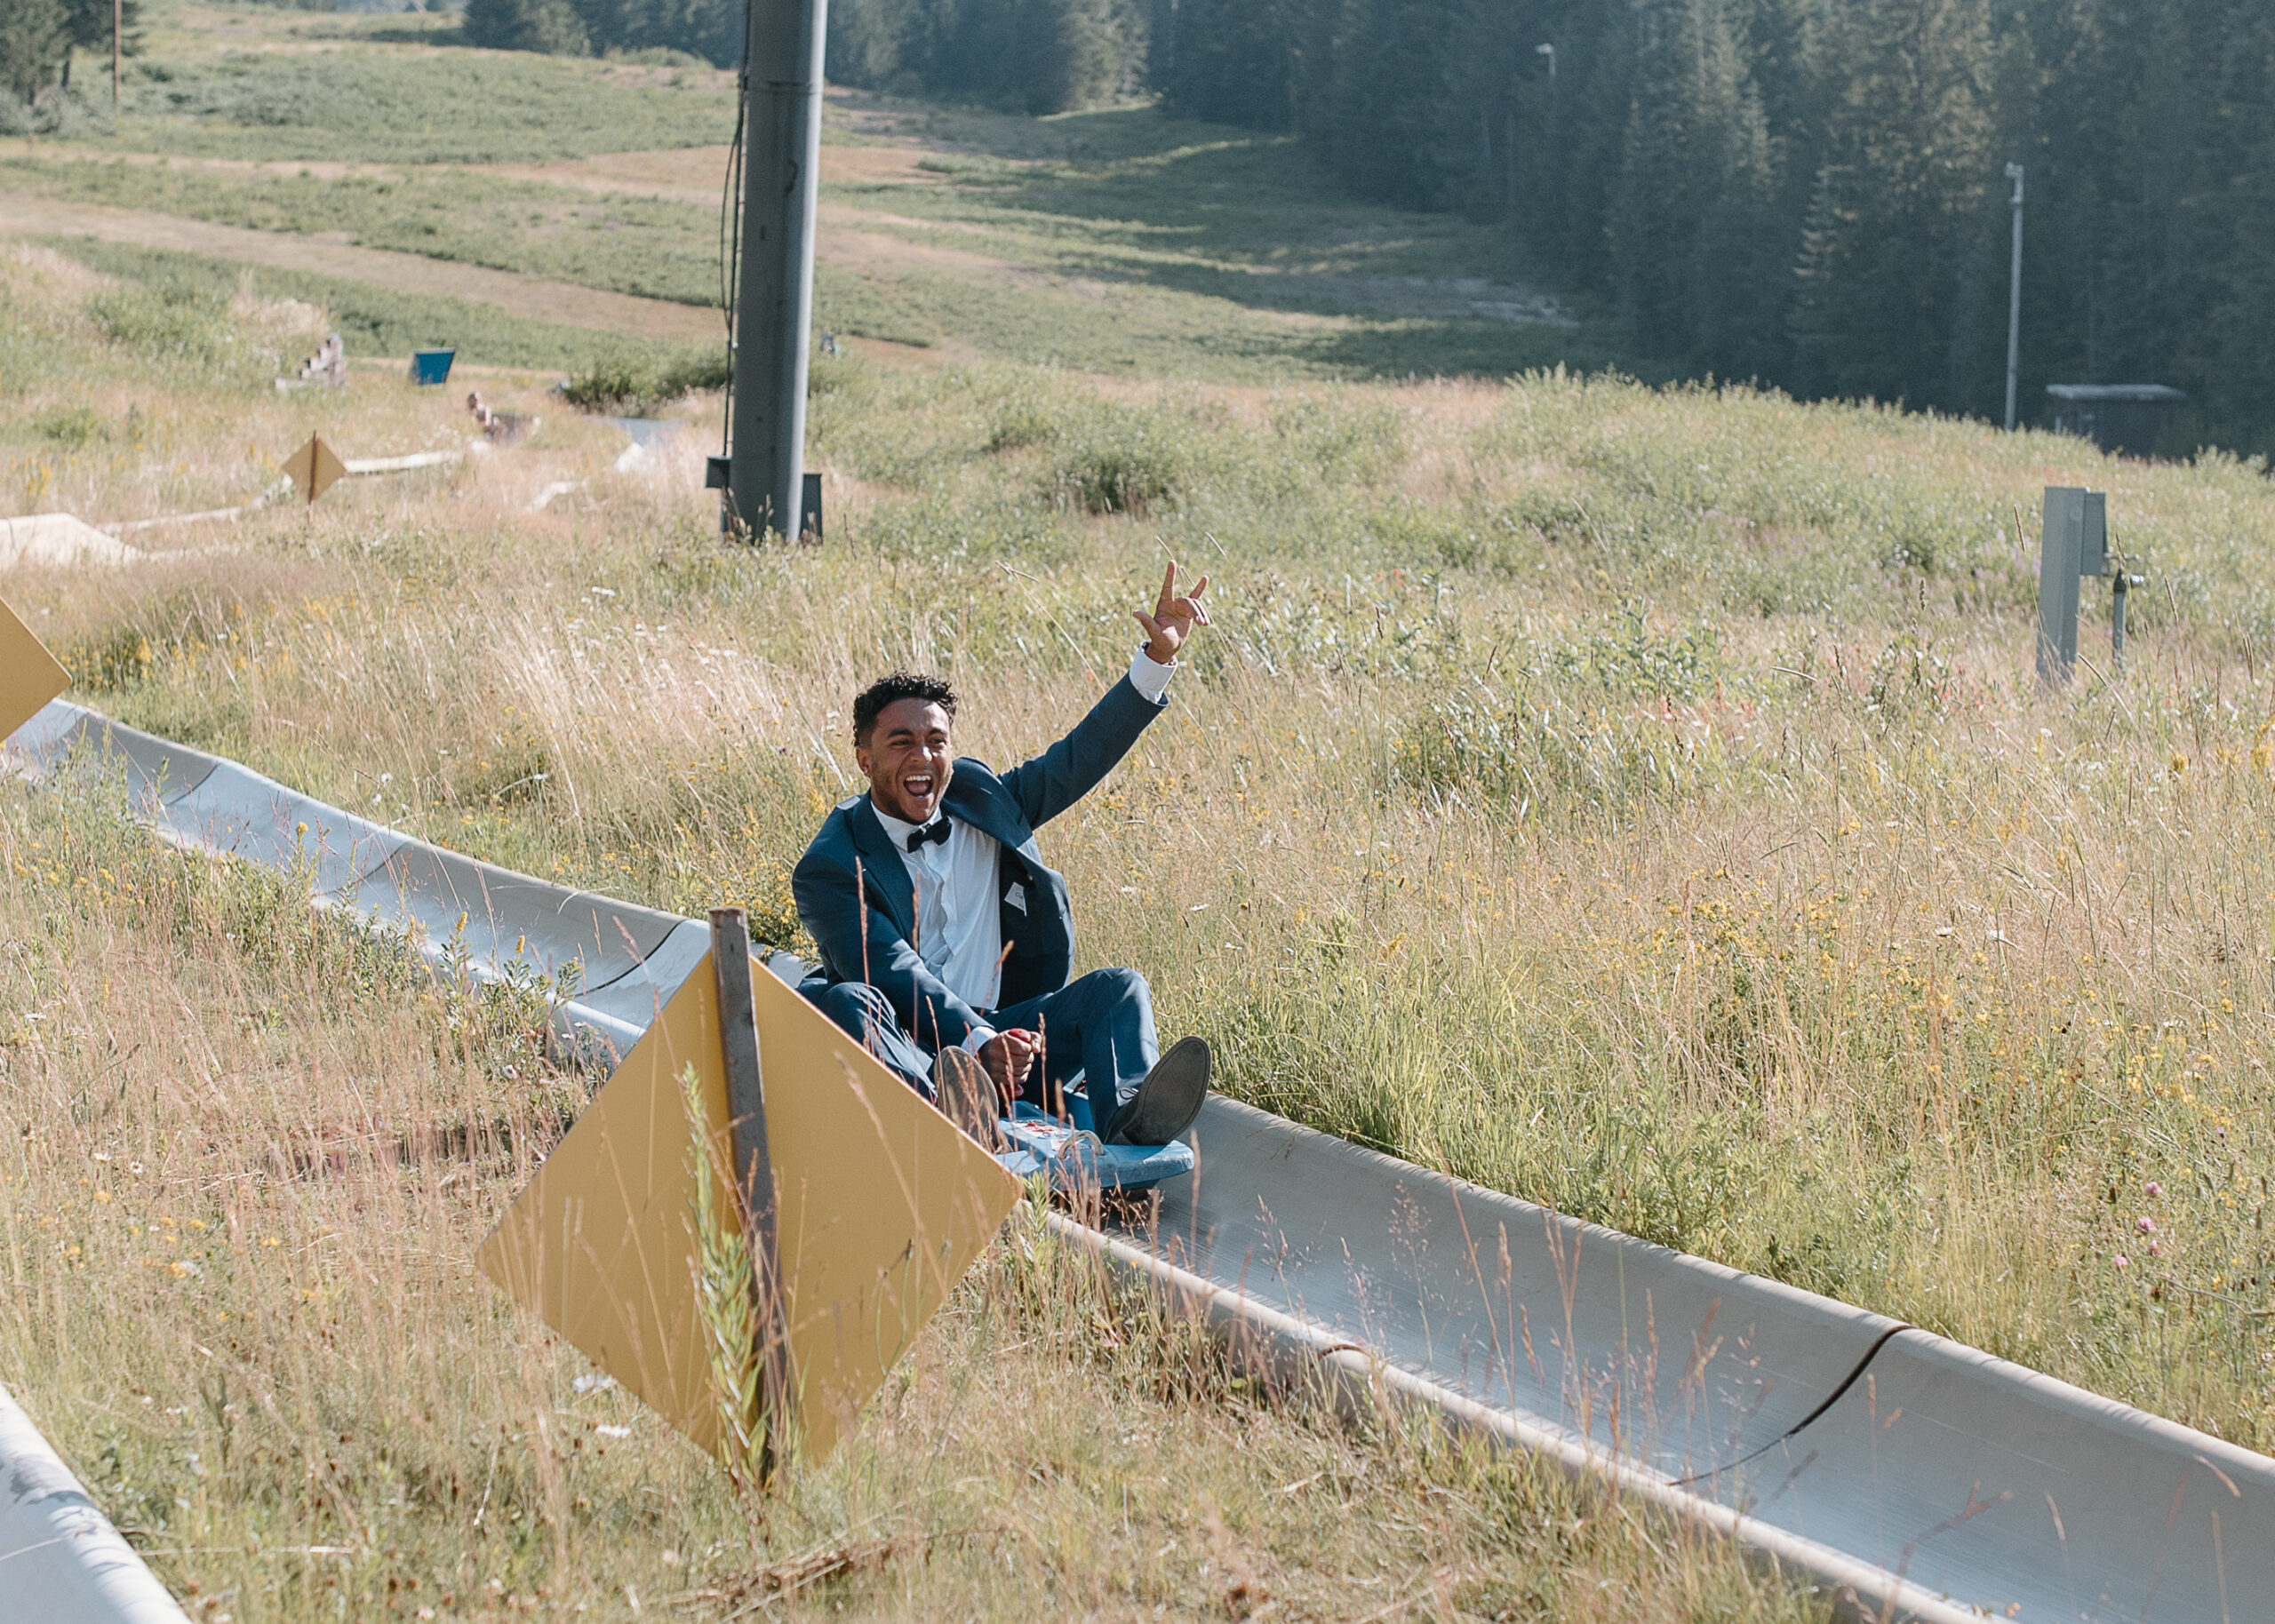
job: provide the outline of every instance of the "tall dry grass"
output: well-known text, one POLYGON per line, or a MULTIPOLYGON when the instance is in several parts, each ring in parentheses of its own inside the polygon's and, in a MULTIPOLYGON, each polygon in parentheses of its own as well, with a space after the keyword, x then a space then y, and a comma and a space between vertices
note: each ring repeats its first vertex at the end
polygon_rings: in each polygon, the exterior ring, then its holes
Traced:
POLYGON ((1751 1575, 1732 1552, 1537 1469, 1422 1434, 1358 1430, 1259 1401, 1186 1329, 1120 1293, 1022 1211, 834 1460, 801 1469, 763 1503, 739 1501, 714 1467, 472 1272, 471 1248, 581 1105, 587 1079, 555 1071, 543 1055, 543 1001, 434 983, 401 953, 309 910, 303 882, 160 848, 94 784, 0 792, 0 1087, 8 1127, 0 1153, 0 1373, 197 1620, 671 1616, 1151 1616, 1156 1612, 1330 1617, 1452 1608, 1483 1616, 1801 1618, 1816 1611, 1789 1585, 1751 1575))
MULTIPOLYGON (((1152 977, 1166 1024, 1210 1035, 1233 1093, 1434 1166, 1912 1320, 2249 1445, 2270 1437, 2265 1061, 2275 912, 2268 839, 2274 507, 2255 466, 2113 465, 2071 442, 1736 392, 1649 391, 1608 379, 1270 393, 1114 386, 1034 369, 897 372, 855 358, 817 371, 816 440, 830 482, 833 542, 822 550, 723 551, 686 468, 615 471, 604 431, 582 424, 442 480, 363 486, 242 528, 235 551, 131 575, 23 580, 11 588, 118 715, 235 754, 314 792, 507 863, 687 910, 730 898, 790 941, 786 871, 850 776, 844 709, 859 680, 899 663, 944 668, 965 692, 960 742, 998 763, 1048 744, 1122 665, 1165 553, 1212 569, 1218 621, 1132 761, 1043 839, 1072 883, 1089 962, 1131 962, 1152 977), (2078 687, 2041 696, 2030 673, 2037 492, 2048 482, 2105 485, 2119 544, 2146 564, 2130 671, 2112 683, 2094 608, 2078 687), (581 467, 576 498, 531 514, 531 490, 581 467)), ((340 410, 411 426, 451 408, 360 386, 340 410)))

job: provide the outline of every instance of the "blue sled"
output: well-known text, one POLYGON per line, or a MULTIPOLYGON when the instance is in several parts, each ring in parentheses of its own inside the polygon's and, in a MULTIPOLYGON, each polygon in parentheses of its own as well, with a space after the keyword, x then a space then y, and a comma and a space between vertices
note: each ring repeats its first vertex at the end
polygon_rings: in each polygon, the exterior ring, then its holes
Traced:
POLYGON ((998 1121, 1008 1148, 995 1155, 999 1163, 1020 1179, 1046 1175, 1053 1190, 1141 1192, 1165 1180, 1191 1172, 1196 1164, 1193 1148, 1180 1141, 1160 1146, 1106 1145, 1093 1134, 1057 1120, 1030 1104, 1020 1103, 1015 1118, 998 1121))

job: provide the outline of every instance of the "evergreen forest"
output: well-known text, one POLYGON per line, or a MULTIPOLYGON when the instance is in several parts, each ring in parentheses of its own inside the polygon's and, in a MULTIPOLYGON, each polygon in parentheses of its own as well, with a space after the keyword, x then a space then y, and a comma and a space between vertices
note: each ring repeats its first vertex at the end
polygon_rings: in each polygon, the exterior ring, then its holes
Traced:
POLYGON ((1616 310, 1638 362, 1686 375, 1759 380, 1807 397, 1869 398, 1992 419, 2003 416, 2013 162, 2026 170, 2021 418, 2051 420, 2044 386, 2055 382, 2163 382, 2191 395, 2168 450, 2213 443, 2263 453, 2275 440, 2275 8, 2263 0, 1162 0, 1141 13, 1135 0, 833 0, 830 73, 843 83, 1020 98, 1038 111, 1145 83, 1178 115, 1296 134, 1341 183, 1370 200, 1465 212, 1505 228, 1513 258, 1533 275, 1616 310), (971 47, 993 30, 1004 41, 1051 41, 1047 51, 971 47))
MULTIPOLYGON (((827 70, 835 83, 1051 113, 1153 94, 1172 115, 1287 134, 1353 195, 1417 209, 1459 211, 1505 232, 1512 268, 1615 317, 1632 365, 1643 374, 1759 381, 1805 397, 1865 398, 1995 420, 2004 414, 2012 163, 2026 171, 2020 418, 2048 423, 2052 382, 2161 383, 2189 393, 2164 450, 2275 448, 2275 10, 2266 0, 831 0, 827 70)), ((466 33, 475 43, 571 52, 670 48, 730 65, 738 54, 741 0, 472 0, 466 33)))

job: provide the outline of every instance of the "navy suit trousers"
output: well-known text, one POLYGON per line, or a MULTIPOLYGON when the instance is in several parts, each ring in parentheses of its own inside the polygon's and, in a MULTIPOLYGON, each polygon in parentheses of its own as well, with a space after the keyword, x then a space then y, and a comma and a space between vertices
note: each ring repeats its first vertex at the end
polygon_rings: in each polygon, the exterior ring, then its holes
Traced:
MULTIPOLYGON (((1024 1100, 1104 1136, 1116 1111, 1132 1097, 1160 1054, 1148 984, 1134 969, 1109 968, 1090 972, 1055 992, 986 1015, 987 1023, 998 1030, 1024 1029, 1040 1033, 1044 1047, 1022 1091, 1024 1100), (1085 1093, 1066 1092, 1080 1078, 1085 1093)), ((931 1056, 902 1030, 889 999, 875 988, 858 982, 841 982, 810 994, 810 1001, 929 1101, 935 1098, 931 1056)))

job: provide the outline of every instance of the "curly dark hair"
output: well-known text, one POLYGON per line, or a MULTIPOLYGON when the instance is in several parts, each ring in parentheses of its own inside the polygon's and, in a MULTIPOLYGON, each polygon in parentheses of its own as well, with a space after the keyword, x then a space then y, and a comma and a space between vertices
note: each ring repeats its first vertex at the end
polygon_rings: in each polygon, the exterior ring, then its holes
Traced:
POLYGON ((909 698, 939 705, 953 722, 957 708, 957 697, 948 683, 938 677, 897 670, 873 683, 855 697, 852 709, 852 738, 857 746, 867 745, 880 712, 897 701, 909 698))

